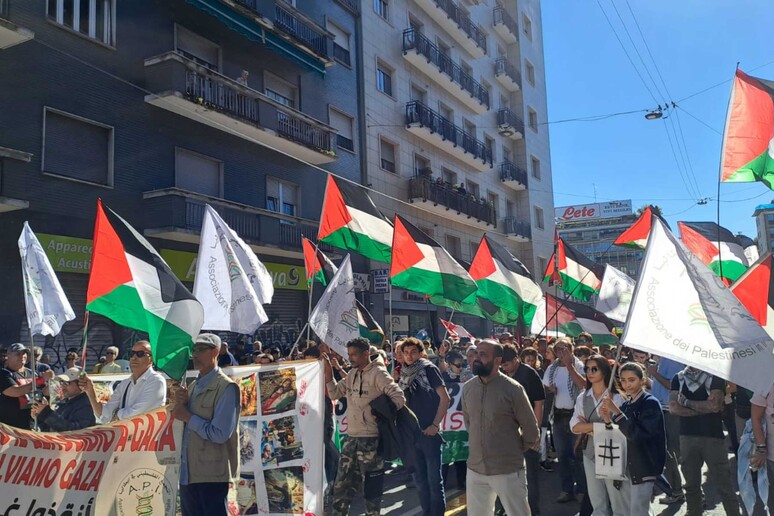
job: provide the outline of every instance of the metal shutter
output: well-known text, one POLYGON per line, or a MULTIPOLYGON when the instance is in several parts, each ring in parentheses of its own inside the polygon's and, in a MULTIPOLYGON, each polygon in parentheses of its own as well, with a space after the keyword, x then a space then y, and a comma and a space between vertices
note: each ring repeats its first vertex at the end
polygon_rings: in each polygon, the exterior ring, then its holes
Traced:
POLYGON ((109 184, 109 167, 111 130, 107 128, 96 125, 52 111, 46 110, 45 118, 44 171, 86 181, 102 184, 109 184))

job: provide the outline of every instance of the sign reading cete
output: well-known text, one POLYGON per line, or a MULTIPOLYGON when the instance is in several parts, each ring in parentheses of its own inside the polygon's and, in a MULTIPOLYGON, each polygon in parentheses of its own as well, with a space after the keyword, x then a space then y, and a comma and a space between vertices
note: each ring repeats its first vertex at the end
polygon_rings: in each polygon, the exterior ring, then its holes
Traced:
POLYGON ((632 207, 631 200, 621 200, 602 203, 597 203, 559 207, 555 207, 555 217, 558 222, 568 222, 619 217, 632 214, 632 207))

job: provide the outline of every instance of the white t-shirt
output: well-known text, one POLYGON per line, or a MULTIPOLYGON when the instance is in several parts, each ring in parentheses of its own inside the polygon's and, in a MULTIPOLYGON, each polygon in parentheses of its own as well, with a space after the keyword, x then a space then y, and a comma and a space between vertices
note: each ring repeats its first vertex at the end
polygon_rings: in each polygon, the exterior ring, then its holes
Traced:
POLYGON ((766 438, 767 442, 768 460, 774 461, 774 386, 773 384, 770 391, 764 396, 758 393, 753 394, 751 398, 751 403, 755 405, 765 407, 766 438))
MULTIPOLYGON (((555 408, 567 410, 571 410, 574 409, 575 401, 572 397, 568 389, 569 375, 567 368, 560 366, 556 368, 554 375, 553 382, 556 389, 554 404, 555 408)), ((545 374, 543 380, 545 385, 549 386, 548 379, 549 374, 545 374)))

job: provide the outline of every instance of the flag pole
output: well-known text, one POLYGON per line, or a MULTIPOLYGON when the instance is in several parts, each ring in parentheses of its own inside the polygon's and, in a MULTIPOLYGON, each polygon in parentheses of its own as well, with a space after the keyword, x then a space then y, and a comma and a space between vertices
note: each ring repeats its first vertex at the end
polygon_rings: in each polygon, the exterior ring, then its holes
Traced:
MULTIPOLYGON (((37 391, 36 380, 36 372, 37 374, 36 365, 34 347, 34 337, 33 333, 32 328, 28 326, 30 341, 30 363, 32 374, 32 386, 31 390, 30 397, 33 403, 37 401, 36 396, 37 391)), ((33 416, 32 420, 33 422, 31 430, 34 431, 40 431, 37 422, 37 418, 33 416)))
MULTIPOLYGON (((444 336, 442 339, 442 341, 446 339, 448 335, 449 331, 448 325, 444 325, 445 331, 444 336)), ((448 323, 452 324, 452 320, 455 313, 455 309, 453 307, 450 316, 448 320, 448 323)))
POLYGON ((394 337, 393 324, 392 295, 392 285, 390 280, 389 285, 388 295, 389 313, 389 327, 390 339, 390 343, 394 348, 394 337))
POLYGON ((84 326, 82 340, 82 346, 81 361, 82 367, 81 371, 82 375, 85 374, 86 366, 87 344, 87 333, 89 317, 90 312, 86 309, 84 317, 84 326))
MULTIPOLYGON (((312 301, 314 285, 314 280, 308 280, 308 292, 309 290, 308 299, 308 307, 307 318, 308 320, 306 325, 307 335, 307 340, 310 340, 311 331, 311 327, 308 322, 311 316, 312 305, 312 301)), ((303 329, 301 333, 303 333, 303 329)))
MULTIPOLYGON (((716 211, 717 225, 718 253, 719 275, 722 281, 723 279, 723 265, 721 253, 722 253, 722 247, 720 244, 721 240, 720 239, 721 231, 720 216, 721 202, 720 198, 721 194, 721 188, 723 173, 723 149, 724 141, 721 142, 720 172, 718 177, 717 196, 717 206, 716 211)), ((728 112, 730 109, 731 100, 730 99, 727 107, 725 120, 728 120, 728 112)), ((739 62, 736 63, 734 78, 736 74, 739 68, 739 62)), ((724 138, 725 136, 725 126, 724 128, 724 138)))

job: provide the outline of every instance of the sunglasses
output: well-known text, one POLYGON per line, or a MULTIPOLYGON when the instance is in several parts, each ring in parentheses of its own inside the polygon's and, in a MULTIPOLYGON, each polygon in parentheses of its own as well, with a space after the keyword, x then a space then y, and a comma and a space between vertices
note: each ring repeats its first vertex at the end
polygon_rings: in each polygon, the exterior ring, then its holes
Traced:
POLYGON ((465 365, 462 363, 452 363, 451 365, 458 368, 461 368, 465 365))
POLYGON ((132 357, 143 358, 150 355, 151 354, 144 350, 140 350, 136 351, 132 350, 129 354, 130 358, 132 357))
POLYGON ((595 367, 584 367, 585 372, 587 373, 592 372, 590 373, 595 373, 599 372, 599 368, 594 366, 595 367))

